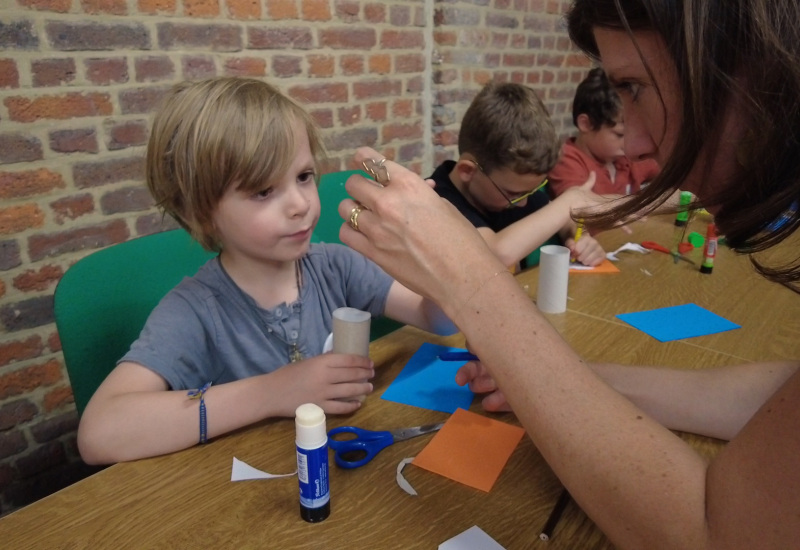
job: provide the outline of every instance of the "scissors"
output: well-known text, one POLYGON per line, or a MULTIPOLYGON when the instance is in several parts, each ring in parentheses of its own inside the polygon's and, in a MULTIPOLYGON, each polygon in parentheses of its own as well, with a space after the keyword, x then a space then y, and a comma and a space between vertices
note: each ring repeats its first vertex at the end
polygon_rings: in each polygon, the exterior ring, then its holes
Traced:
POLYGON ((371 461, 381 450, 394 443, 436 431, 440 429, 444 423, 438 423, 388 431, 373 431, 351 426, 347 426, 331 429, 328 433, 328 446, 334 450, 336 464, 340 467, 349 469, 361 467, 371 461), (336 439, 338 434, 353 434, 354 438, 344 440, 336 439))

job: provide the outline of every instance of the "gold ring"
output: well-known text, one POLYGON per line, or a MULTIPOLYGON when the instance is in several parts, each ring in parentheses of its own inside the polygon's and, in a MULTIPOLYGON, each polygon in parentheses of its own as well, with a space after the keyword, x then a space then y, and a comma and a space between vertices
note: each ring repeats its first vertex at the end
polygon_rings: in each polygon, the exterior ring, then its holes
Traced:
POLYGON ((364 208, 362 205, 358 204, 350 211, 349 222, 350 225, 354 230, 359 231, 358 222, 358 217, 361 212, 364 208))
POLYGON ((387 167, 385 166, 386 158, 382 158, 378 160, 372 159, 368 159, 362 162, 365 171, 372 176, 375 181, 383 186, 388 185, 390 178, 387 167))

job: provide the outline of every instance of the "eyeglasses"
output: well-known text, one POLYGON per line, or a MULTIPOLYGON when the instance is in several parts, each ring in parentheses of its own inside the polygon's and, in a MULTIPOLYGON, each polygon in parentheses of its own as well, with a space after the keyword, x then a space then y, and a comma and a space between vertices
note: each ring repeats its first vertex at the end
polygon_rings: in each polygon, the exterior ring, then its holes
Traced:
POLYGON ((546 178, 535 188, 513 199, 508 196, 506 192, 502 189, 476 161, 472 161, 476 166, 489 180, 503 197, 507 200, 509 204, 507 208, 514 208, 518 203, 534 194, 541 189, 548 183, 548 179, 546 178))

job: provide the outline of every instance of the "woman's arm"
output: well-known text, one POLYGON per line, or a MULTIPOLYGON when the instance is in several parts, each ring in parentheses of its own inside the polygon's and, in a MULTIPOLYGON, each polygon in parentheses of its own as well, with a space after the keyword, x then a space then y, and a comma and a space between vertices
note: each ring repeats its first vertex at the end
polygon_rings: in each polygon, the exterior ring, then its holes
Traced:
MULTIPOLYGON (((340 235, 345 243, 368 256, 407 286, 435 300, 464 333, 473 351, 481 358, 539 450, 582 508, 620 548, 784 548, 793 546, 800 534, 796 513, 800 506, 800 471, 796 466, 800 443, 800 374, 793 374, 710 465, 687 444, 607 384, 564 342, 484 243, 454 210, 443 206, 436 195, 414 175, 393 163, 387 163, 392 183, 380 189, 355 175, 346 183, 349 194, 370 209, 359 217, 360 232, 344 227, 340 235)), ((355 160, 380 157, 375 151, 360 148, 355 160)), ((339 207, 343 218, 354 205, 348 198, 339 207)))
POLYGON ((390 288, 385 309, 385 315, 390 318, 403 323, 412 325, 432 333, 440 335, 450 335, 458 332, 458 328, 444 313, 436 303, 417 294, 395 281, 390 288))

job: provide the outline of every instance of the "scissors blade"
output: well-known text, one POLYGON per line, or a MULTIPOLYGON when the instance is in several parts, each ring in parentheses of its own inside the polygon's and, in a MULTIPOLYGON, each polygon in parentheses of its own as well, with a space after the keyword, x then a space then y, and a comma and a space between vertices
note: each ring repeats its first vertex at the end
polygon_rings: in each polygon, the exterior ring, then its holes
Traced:
POLYGON ((437 423, 435 424, 431 424, 407 428, 390 431, 395 441, 400 441, 437 431, 445 424, 443 423, 437 423))

